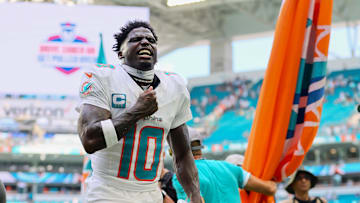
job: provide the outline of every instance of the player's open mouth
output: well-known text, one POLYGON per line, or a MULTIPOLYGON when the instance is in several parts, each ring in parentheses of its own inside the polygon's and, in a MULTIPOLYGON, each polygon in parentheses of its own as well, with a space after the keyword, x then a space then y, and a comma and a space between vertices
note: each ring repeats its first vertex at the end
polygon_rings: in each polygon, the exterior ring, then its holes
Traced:
POLYGON ((151 58, 152 54, 153 55, 151 51, 150 50, 146 48, 143 48, 139 50, 137 54, 142 58, 151 58))

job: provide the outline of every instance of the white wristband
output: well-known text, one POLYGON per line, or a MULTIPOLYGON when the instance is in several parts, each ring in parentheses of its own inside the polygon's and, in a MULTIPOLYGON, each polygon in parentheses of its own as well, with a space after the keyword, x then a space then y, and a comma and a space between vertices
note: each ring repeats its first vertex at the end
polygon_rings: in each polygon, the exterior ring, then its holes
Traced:
POLYGON ((102 130, 104 135, 105 140, 107 148, 112 146, 117 143, 118 143, 118 140, 114 125, 113 126, 113 121, 112 123, 111 119, 106 119, 108 120, 101 121, 102 130))

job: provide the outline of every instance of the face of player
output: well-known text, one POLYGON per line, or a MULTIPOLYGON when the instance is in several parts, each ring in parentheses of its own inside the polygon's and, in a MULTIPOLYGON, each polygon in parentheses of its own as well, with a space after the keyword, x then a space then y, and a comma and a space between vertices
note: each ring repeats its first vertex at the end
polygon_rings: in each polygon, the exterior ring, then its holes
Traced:
POLYGON ((143 27, 139 27, 132 30, 128 35, 121 48, 121 51, 119 52, 119 56, 124 58, 124 63, 132 67, 140 70, 144 70, 144 71, 153 69, 157 61, 157 43, 152 33, 149 29, 143 27))
POLYGON ((310 175, 309 175, 305 173, 299 173, 296 177, 296 178, 293 184, 293 188, 296 193, 296 191, 303 192, 308 192, 306 191, 310 190, 311 184, 311 179, 310 175))

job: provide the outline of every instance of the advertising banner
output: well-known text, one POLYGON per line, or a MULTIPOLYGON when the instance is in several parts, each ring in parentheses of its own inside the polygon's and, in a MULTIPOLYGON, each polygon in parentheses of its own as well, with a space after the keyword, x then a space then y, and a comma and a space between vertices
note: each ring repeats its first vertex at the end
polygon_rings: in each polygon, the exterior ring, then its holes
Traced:
POLYGON ((113 37, 114 33, 118 32, 120 27, 130 20, 141 19, 139 20, 149 21, 149 9, 144 7, 97 6, 83 5, 68 6, 55 4, 35 3, 0 3, 0 25, 1 29, 0 36, 0 51, 1 63, 0 68, 1 72, 0 77, 0 93, 5 94, 45 94, 68 95, 77 95, 79 89, 80 77, 84 69, 95 63, 99 55, 100 43, 100 37, 101 33, 103 37, 103 49, 108 63, 118 63, 116 53, 112 52, 112 47, 115 42, 113 37))

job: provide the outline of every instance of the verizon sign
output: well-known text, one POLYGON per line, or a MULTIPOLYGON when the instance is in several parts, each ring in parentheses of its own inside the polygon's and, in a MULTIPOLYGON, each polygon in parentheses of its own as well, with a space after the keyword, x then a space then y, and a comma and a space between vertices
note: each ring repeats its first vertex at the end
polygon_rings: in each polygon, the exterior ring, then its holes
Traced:
POLYGON ((2 99, 0 102, 0 118, 16 118, 35 119, 44 117, 50 119, 63 119, 70 120, 77 119, 78 113, 74 110, 77 104, 77 100, 54 100, 56 101, 48 100, 35 100, 13 99, 2 99))
POLYGON ((3 109, 4 112, 6 117, 11 117, 13 118, 26 116, 38 118, 39 117, 64 118, 64 109, 60 108, 44 107, 37 107, 33 105, 28 105, 30 106, 23 106, 25 107, 18 106, 14 106, 6 107, 6 105, 3 109))

